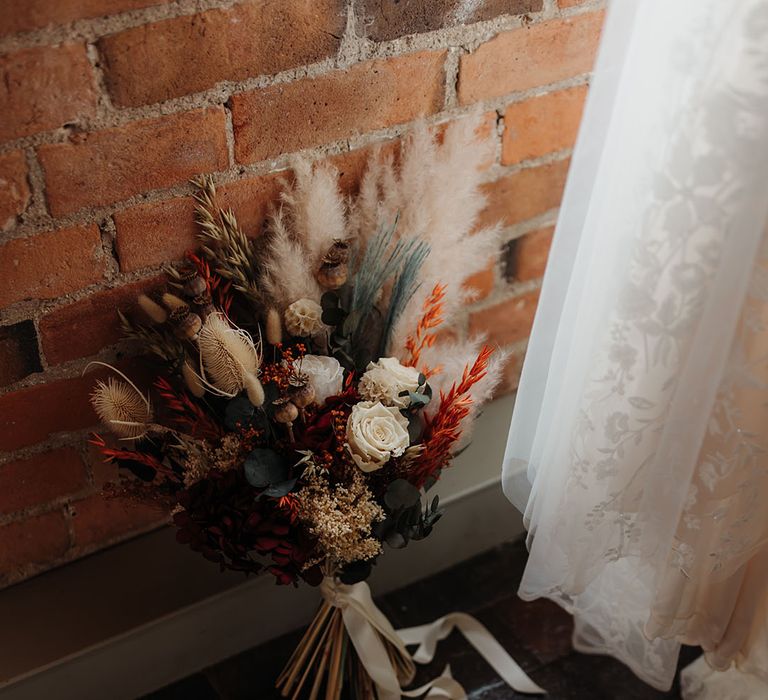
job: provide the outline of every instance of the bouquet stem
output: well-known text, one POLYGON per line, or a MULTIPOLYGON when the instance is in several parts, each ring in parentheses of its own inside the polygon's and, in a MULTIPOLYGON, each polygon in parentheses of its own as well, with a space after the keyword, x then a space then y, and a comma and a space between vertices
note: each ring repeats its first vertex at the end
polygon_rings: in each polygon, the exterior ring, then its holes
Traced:
MULTIPOLYGON (((297 700, 310 680, 312 681, 308 696, 309 700, 319 700, 323 687, 325 687, 324 700, 340 700, 345 677, 355 671, 360 672, 367 677, 365 670, 353 660, 355 654, 349 654, 349 639, 343 622, 341 610, 324 601, 294 652, 277 680, 276 685, 282 696, 297 700)), ((367 685, 372 688, 370 677, 367 685)), ((374 697, 371 695, 362 695, 359 697, 374 697)))

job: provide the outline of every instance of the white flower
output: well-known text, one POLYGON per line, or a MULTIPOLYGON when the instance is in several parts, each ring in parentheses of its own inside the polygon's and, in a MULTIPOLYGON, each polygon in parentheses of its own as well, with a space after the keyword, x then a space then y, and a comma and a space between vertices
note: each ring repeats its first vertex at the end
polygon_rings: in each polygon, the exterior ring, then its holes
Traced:
POLYGON ((309 337, 315 335, 323 329, 324 325, 321 320, 322 314, 322 307, 316 302, 309 299, 300 299, 289 306, 285 311, 284 318, 287 331, 293 336, 302 337, 309 337))
POLYGON ((321 405, 330 397, 341 393, 343 386, 343 377, 344 371, 339 362, 333 357, 310 355, 306 355, 299 359, 294 361, 294 368, 307 376, 311 385, 314 390, 316 402, 321 405))
POLYGON ((390 357, 388 358, 381 358, 376 362, 370 362, 359 383, 359 394, 368 401, 380 401, 384 404, 403 408, 408 406, 409 402, 408 396, 399 396, 402 391, 416 391, 419 386, 420 372, 415 368, 401 365, 397 359, 390 357))
POLYGON ((401 456, 409 444, 408 421, 397 408, 384 406, 381 402, 364 401, 354 405, 347 424, 346 434, 347 440, 346 447, 357 465, 363 472, 370 472, 379 469, 393 456, 401 456))

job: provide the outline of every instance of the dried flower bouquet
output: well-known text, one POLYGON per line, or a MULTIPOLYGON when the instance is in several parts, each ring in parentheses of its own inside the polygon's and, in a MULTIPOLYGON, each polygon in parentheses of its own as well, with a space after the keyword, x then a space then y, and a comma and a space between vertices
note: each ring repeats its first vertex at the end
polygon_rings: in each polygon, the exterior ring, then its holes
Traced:
MULTIPOLYGON (((367 577, 386 544, 397 549, 428 536, 441 514, 438 498, 424 498, 470 432, 472 420, 499 380, 504 358, 475 339, 461 342, 437 335, 470 297, 464 281, 485 266, 498 245, 496 228, 475 230, 484 201, 479 188, 481 164, 489 158, 486 144, 474 138, 479 121, 472 117, 449 125, 438 140, 423 124, 406 140, 398 158, 373 156, 355 198, 342 197, 334 169, 299 161, 261 236, 251 240, 243 234, 232 212, 219 209, 212 180, 198 180, 197 209, 201 246, 181 267, 169 268, 168 290, 160 296, 138 298, 145 320, 121 318, 126 332, 162 361, 165 369, 156 380, 150 397, 122 374, 97 383, 91 400, 99 417, 119 440, 111 445, 97 435, 92 440, 125 476, 112 491, 160 504, 172 511, 178 540, 222 567, 249 573, 269 572, 281 583, 323 584, 325 602, 279 681, 283 695, 338 698, 345 682, 365 698, 383 690, 359 661, 360 650, 350 643, 338 598, 367 577)), ((377 633, 401 683, 411 681, 414 663, 383 623, 377 633)))

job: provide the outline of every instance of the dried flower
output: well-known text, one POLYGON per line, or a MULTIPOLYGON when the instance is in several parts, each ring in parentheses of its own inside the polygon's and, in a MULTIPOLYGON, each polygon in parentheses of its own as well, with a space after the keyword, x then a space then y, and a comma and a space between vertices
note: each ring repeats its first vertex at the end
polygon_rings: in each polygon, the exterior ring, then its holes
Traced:
POLYGON ((360 472, 354 472, 350 483, 346 485, 340 484, 333 487, 319 474, 310 477, 307 484, 296 493, 299 519, 306 523, 312 535, 316 537, 320 548, 326 558, 337 564, 344 564, 373 558, 381 552, 381 543, 372 536, 372 525, 384 519, 385 513, 375 501, 360 472))
POLYGON ((266 316, 265 329, 265 333, 267 341, 270 345, 279 345, 282 341, 282 325, 279 313, 274 307, 270 307, 266 316))
POLYGON ((145 294, 140 294, 137 301, 140 307, 144 312, 154 323, 161 324, 167 320, 168 314, 163 308, 148 296, 145 294))
POLYGON ((299 337, 310 337, 315 335, 323 329, 322 316, 322 308, 318 303, 309 299, 300 299, 289 306, 285 312, 285 322, 286 328, 291 335, 299 337))
POLYGON ((386 405, 404 408, 408 406, 410 402, 408 396, 399 396, 403 392, 415 392, 419 386, 420 373, 416 368, 401 365, 397 359, 389 357, 368 364, 367 369, 360 381, 359 392, 362 398, 372 402, 379 401, 386 405))
POLYGON ((203 379, 207 386, 221 395, 232 397, 247 389, 249 399, 255 405, 262 405, 264 398, 263 390, 257 376, 261 358, 251 338, 246 332, 231 325, 222 313, 213 313, 208 317, 199 334, 198 341, 201 357, 201 366, 204 370, 203 379), (212 385, 208 383, 208 376, 212 385))
POLYGON ((346 434, 347 442, 346 446, 355 463, 364 473, 380 469, 392 456, 400 456, 409 445, 408 420, 400 412, 398 408, 385 406, 379 402, 361 402, 354 405, 347 424, 346 434))
POLYGON ((121 381, 109 376, 106 382, 99 380, 90 398, 93 407, 101 421, 107 425, 114 433, 124 439, 138 439, 146 434, 152 419, 152 412, 150 403, 148 398, 143 396, 136 386, 120 371, 107 365, 127 381, 121 381))
POLYGON ((162 296, 162 301, 171 311, 188 306, 185 301, 173 294, 169 293, 164 293, 162 296))
POLYGON ((315 401, 322 406, 329 397, 341 394, 343 387, 344 371, 337 359, 332 357, 316 355, 305 355, 293 363, 294 369, 306 375, 315 392, 315 401))

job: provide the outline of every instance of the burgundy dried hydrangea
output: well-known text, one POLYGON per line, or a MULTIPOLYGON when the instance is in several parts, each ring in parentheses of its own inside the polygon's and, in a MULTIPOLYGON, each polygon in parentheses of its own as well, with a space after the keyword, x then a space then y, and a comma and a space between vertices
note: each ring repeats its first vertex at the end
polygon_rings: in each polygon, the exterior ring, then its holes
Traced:
POLYGON ((318 566, 302 569, 312 554, 314 543, 307 533, 293 520, 291 511, 272 499, 258 499, 259 491, 251 486, 239 470, 232 470, 223 473, 213 472, 181 493, 179 503, 183 509, 175 514, 174 521, 178 528, 176 538, 181 544, 186 544, 209 560, 218 563, 222 569, 229 569, 250 574, 267 570, 275 576, 279 584, 296 583, 300 577, 312 585, 318 585, 322 577, 318 566))

